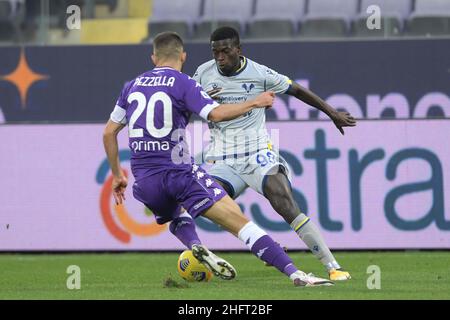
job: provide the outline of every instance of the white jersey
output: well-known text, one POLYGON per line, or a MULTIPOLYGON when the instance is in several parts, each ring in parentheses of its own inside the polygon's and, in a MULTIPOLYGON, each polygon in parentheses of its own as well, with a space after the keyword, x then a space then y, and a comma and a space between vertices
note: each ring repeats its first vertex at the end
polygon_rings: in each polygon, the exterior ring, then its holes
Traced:
MULTIPOLYGON (((288 77, 284 76, 265 66, 241 56, 241 66, 232 76, 224 76, 218 69, 214 60, 211 60, 199 66, 193 77, 203 88, 207 92, 216 88, 223 88, 217 95, 217 101, 222 104, 231 104, 244 102, 255 97, 261 93, 267 91, 272 91, 276 93, 285 93, 292 82, 288 77)), ((270 148, 271 142, 265 124, 265 108, 256 108, 242 116, 232 120, 215 123, 210 122, 211 142, 209 149, 206 155, 206 160, 222 160, 241 157, 250 155, 262 149, 270 148)))

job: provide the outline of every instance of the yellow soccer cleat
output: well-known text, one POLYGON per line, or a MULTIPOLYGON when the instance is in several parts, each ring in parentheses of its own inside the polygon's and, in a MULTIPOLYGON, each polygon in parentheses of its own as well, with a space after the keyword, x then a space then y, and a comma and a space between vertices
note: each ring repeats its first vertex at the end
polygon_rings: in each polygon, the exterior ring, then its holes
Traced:
POLYGON ((329 279, 333 281, 343 281, 351 279, 350 273, 341 269, 332 269, 328 272, 329 274, 329 279))

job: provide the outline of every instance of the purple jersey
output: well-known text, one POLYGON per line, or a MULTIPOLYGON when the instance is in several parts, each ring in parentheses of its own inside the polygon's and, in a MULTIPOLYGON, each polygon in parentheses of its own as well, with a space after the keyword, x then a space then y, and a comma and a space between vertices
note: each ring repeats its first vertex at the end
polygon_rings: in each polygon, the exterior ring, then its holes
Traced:
POLYGON ((184 130, 192 113, 196 113, 206 120, 210 111, 219 105, 206 94, 198 83, 187 75, 169 67, 158 67, 144 73, 125 85, 118 99, 114 110, 111 114, 111 120, 117 123, 128 124, 129 138, 129 146, 131 150, 131 167, 136 180, 165 170, 169 167, 180 166, 191 166, 191 160, 185 143, 182 142, 184 130), (185 161, 187 156, 189 164, 185 161))
POLYGON ((197 82, 188 76, 171 68, 163 67, 154 69, 139 76, 125 85, 113 111, 111 115, 111 120, 117 123, 128 124, 129 138, 129 144, 131 151, 131 167, 135 180, 133 187, 133 196, 146 205, 155 215, 158 223, 162 224, 172 220, 180 214, 182 206, 194 218, 203 212, 227 194, 202 168, 194 164, 184 143, 180 143, 190 116, 193 112, 206 119, 210 111, 219 105, 206 94, 197 82))

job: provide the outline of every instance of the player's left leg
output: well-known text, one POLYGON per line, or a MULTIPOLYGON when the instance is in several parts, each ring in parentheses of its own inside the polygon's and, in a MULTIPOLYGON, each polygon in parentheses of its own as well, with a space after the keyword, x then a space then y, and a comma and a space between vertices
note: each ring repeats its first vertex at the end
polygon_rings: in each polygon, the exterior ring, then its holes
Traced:
MULTIPOLYGON (((192 250, 194 255, 199 252, 208 254, 207 261, 200 261, 206 266, 215 274, 223 279, 229 280, 235 278, 236 272, 231 264, 209 251, 201 242, 196 231, 196 226, 191 216, 186 212, 181 211, 182 207, 173 196, 186 193, 184 186, 183 172, 169 170, 159 174, 144 178, 137 182, 133 186, 133 194, 135 198, 141 202, 154 213, 157 223, 162 224, 170 222, 169 230, 187 247, 192 250)), ((203 200, 205 196, 209 196, 202 187, 198 186, 199 190, 202 194, 198 200, 203 200)))
POLYGON ((206 217, 234 235, 238 237, 241 241, 245 243, 253 254, 263 261, 272 265, 291 279, 295 286, 308 286, 333 285, 333 282, 315 276, 311 274, 307 274, 297 269, 290 257, 286 253, 268 234, 259 227, 244 216, 239 207, 227 194, 226 196, 215 202, 213 206, 207 209, 203 214, 206 217))
POLYGON ((195 223, 190 215, 183 209, 183 210, 179 216, 174 218, 170 223, 169 228, 170 232, 180 240, 187 248, 192 250, 193 245, 197 245, 202 243, 196 231, 195 223))
POLYGON ((345 280, 350 279, 350 274, 342 269, 326 244, 320 232, 316 226, 305 214, 301 212, 296 202, 293 197, 289 181, 285 172, 285 168, 280 165, 277 173, 268 175, 264 179, 264 185, 262 186, 263 194, 269 201, 274 209, 292 228, 308 247, 311 251, 322 263, 326 268, 329 274, 330 280, 345 280))

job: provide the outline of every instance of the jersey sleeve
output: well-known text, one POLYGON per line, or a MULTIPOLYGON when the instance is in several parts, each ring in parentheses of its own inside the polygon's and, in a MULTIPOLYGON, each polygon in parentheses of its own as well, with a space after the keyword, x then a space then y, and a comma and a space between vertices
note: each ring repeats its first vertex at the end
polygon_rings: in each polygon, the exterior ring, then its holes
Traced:
POLYGON ((273 70, 265 66, 261 66, 264 77, 265 91, 273 91, 276 93, 284 93, 288 90, 292 83, 292 79, 291 81, 287 76, 280 74, 273 70))
POLYGON ((121 124, 127 124, 126 114, 127 104, 127 98, 129 83, 126 83, 123 88, 118 98, 115 106, 111 114, 110 115, 110 120, 116 123, 121 124))
POLYGON ((198 115, 204 119, 208 121, 208 116, 211 111, 220 105, 215 101, 204 91, 199 83, 193 79, 189 77, 186 85, 184 98, 185 106, 188 110, 198 115))
POLYGON ((197 69, 194 74, 192 78, 193 78, 196 82, 201 83, 201 76, 200 72, 201 74, 200 68, 197 68, 197 69))

